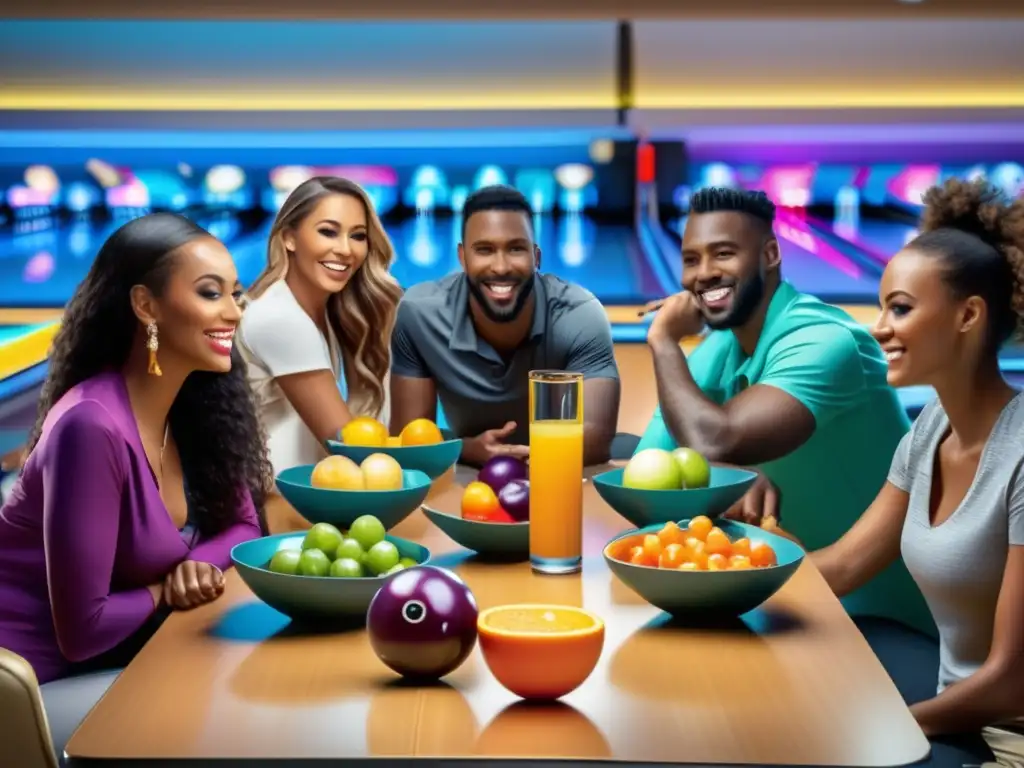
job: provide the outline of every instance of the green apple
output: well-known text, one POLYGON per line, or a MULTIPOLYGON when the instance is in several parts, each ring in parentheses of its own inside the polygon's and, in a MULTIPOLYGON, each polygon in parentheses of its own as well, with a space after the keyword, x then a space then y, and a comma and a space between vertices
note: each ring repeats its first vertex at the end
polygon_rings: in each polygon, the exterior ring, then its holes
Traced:
POLYGON ((682 485, 682 474, 679 464, 670 452, 655 448, 641 450, 631 458, 624 469, 622 483, 626 488, 648 490, 679 490, 682 485))
POLYGON ((352 538, 344 538, 337 548, 334 556, 336 560, 345 559, 349 559, 360 562, 365 553, 359 542, 352 538))
POLYGON ((281 549, 276 552, 269 563, 269 570, 274 573, 290 575, 294 575, 297 573, 300 559, 300 551, 293 549, 281 549))
POLYGON ((328 523, 317 523, 311 527, 304 538, 302 546, 302 550, 318 549, 331 559, 344 538, 338 528, 328 523))
POLYGON ((330 565, 329 574, 332 577, 345 578, 356 578, 364 576, 364 570, 362 566, 358 561, 347 557, 337 559, 330 565))
POLYGON ((301 554, 298 565, 298 571, 300 575, 314 577, 322 577, 327 576, 331 564, 330 560, 324 552, 318 549, 304 549, 301 554))
POLYGON ((348 532, 348 536, 357 541, 364 551, 368 552, 374 545, 385 540, 386 531, 380 520, 371 515, 363 515, 354 520, 348 532))
POLYGON ((709 487, 711 470, 709 464, 705 457, 691 448, 681 447, 674 450, 672 454, 680 469, 681 475, 681 484, 683 489, 695 489, 709 487))
POLYGON ((399 563, 400 559, 400 555, 396 546, 392 542, 384 540, 377 543, 367 552, 364 564, 373 574, 380 575, 385 573, 399 563))

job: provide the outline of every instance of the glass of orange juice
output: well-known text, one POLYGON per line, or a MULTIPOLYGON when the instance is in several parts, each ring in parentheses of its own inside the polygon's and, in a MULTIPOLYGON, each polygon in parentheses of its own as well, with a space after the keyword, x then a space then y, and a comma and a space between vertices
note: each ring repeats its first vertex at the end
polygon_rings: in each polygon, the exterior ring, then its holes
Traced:
POLYGON ((583 449, 583 377, 581 373, 538 369, 529 373, 530 460, 529 465, 530 499, 530 559, 533 570, 545 574, 566 574, 578 572, 582 563, 583 449))

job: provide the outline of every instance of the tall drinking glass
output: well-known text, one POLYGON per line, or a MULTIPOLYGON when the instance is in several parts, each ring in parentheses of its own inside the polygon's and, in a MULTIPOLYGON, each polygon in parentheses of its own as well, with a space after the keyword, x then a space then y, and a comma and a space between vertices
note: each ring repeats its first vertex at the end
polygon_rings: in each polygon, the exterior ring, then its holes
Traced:
POLYGON ((529 373, 530 458, 529 465, 530 495, 530 559, 533 570, 547 574, 562 574, 575 573, 581 569, 582 554, 583 432, 583 374, 573 372, 542 370, 529 373))

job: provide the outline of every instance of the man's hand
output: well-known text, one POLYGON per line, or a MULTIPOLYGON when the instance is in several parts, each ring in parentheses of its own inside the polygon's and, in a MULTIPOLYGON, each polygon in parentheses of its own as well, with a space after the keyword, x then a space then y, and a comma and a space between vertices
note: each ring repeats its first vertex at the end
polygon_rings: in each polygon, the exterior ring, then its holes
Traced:
POLYGON ((466 463, 481 466, 493 457, 501 455, 510 456, 524 460, 529 457, 529 446, 509 444, 503 442, 516 428, 516 422, 509 421, 502 428, 489 430, 476 437, 465 439, 463 443, 462 459, 466 463))
POLYGON ((768 478, 759 472, 756 481, 745 494, 727 510, 724 517, 745 523, 759 526, 768 530, 773 530, 777 529, 780 516, 780 496, 778 491, 768 478))
POLYGON ((186 560, 178 565, 166 578, 164 583, 163 600, 167 605, 180 610, 186 610, 212 601, 222 594, 224 587, 224 577, 219 569, 208 563, 186 560))
POLYGON ((688 291, 683 291, 664 300, 656 311, 647 336, 649 342, 667 340, 676 343, 689 336, 696 336, 703 330, 704 322, 696 297, 688 291))

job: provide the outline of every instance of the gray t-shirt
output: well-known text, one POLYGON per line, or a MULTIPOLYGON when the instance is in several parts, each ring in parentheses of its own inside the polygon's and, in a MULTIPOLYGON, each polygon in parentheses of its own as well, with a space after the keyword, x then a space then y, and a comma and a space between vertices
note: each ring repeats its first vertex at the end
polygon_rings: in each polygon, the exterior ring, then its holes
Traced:
POLYGON ((888 481, 910 494, 909 506, 901 538, 902 558, 929 605, 940 634, 940 662, 938 691, 973 674, 986 660, 991 646, 996 606, 1007 560, 1008 546, 1024 546, 1024 394, 1018 394, 1003 410, 983 450, 976 475, 965 497, 949 518, 937 526, 931 525, 929 508, 934 460, 939 444, 950 428, 948 418, 937 399, 925 407, 895 453, 888 481))
POLYGON ((535 283, 535 311, 530 333, 524 344, 506 359, 477 335, 469 308, 469 290, 464 272, 456 272, 436 281, 413 285, 401 299, 392 336, 392 376, 433 379, 450 428, 460 437, 471 437, 514 420, 518 427, 508 442, 528 444, 528 375, 531 370, 550 369, 580 372, 587 378, 619 378, 609 320, 599 300, 586 289, 549 274, 538 273, 535 283))

